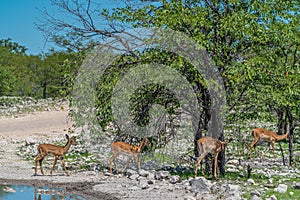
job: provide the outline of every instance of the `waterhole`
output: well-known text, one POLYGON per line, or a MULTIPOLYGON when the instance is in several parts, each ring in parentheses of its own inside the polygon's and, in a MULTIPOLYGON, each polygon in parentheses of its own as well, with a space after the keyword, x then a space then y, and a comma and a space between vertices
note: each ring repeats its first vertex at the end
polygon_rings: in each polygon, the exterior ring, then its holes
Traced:
POLYGON ((0 200, 87 200, 83 197, 78 195, 66 194, 66 193, 63 189, 57 188, 51 188, 45 187, 43 188, 30 186, 22 185, 0 185, 0 200))

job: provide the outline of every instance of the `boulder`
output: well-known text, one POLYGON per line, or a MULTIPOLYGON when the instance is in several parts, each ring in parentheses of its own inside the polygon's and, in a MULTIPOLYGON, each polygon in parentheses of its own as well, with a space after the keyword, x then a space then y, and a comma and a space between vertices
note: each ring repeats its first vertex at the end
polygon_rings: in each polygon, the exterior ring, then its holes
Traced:
POLYGON ((279 184, 277 188, 274 189, 275 192, 282 193, 286 193, 288 188, 288 186, 284 184, 279 184))

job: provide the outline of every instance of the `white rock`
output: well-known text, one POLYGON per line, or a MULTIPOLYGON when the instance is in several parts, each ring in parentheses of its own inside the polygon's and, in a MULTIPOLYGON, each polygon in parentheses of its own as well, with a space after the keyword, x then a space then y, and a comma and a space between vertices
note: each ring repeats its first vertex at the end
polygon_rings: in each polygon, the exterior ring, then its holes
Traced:
POLYGON ((10 187, 6 186, 3 188, 3 192, 4 191, 8 193, 14 193, 17 191, 10 187))
POLYGON ((235 185, 229 184, 228 187, 229 185, 229 190, 226 195, 226 200, 232 200, 241 199, 242 197, 242 191, 240 186, 239 185, 235 185))
POLYGON ((227 172, 235 172, 235 173, 239 172, 239 170, 234 168, 229 168, 228 167, 227 172))
POLYGON ((127 189, 131 190, 138 190, 140 189, 136 186, 134 186, 127 189))
POLYGON ((176 175, 172 176, 171 175, 169 182, 173 184, 180 183, 181 181, 181 180, 180 176, 176 175))
POLYGON ((141 189, 148 189, 149 187, 149 185, 145 183, 143 185, 142 183, 141 189))
POLYGON ((271 184, 273 183, 273 179, 271 177, 269 180, 268 178, 268 183, 271 184))
POLYGON ((142 169, 140 170, 139 171, 139 175, 143 177, 148 177, 150 173, 147 171, 142 169))
POLYGON ((298 182, 294 185, 294 189, 300 189, 300 182, 298 182))
POLYGON ((260 192, 258 190, 254 190, 250 192, 251 196, 261 196, 260 192))
POLYGON ((239 165, 239 160, 233 159, 234 160, 230 160, 226 163, 233 165, 239 165))
POLYGON ((195 200, 197 199, 191 196, 187 196, 183 198, 185 199, 183 200, 195 200))
POLYGON ((133 180, 137 180, 139 176, 138 174, 134 174, 130 176, 129 175, 129 179, 133 180))
POLYGON ((277 188, 274 189, 275 192, 284 193, 287 191, 288 187, 287 185, 283 184, 279 184, 277 188))
POLYGON ((255 185, 255 181, 252 179, 248 179, 247 182, 249 184, 255 185))
POLYGON ((261 200, 261 198, 259 196, 255 195, 251 197, 251 200, 261 200))
POLYGON ((129 169, 127 169, 126 172, 127 176, 129 177, 133 175, 137 174, 137 172, 133 170, 129 169))
POLYGON ((167 171, 157 171, 159 172, 155 172, 154 177, 156 180, 169 179, 170 175, 171 176, 169 172, 167 171))
POLYGON ((271 195, 273 196, 270 196, 270 200, 277 200, 277 197, 275 195, 271 195))

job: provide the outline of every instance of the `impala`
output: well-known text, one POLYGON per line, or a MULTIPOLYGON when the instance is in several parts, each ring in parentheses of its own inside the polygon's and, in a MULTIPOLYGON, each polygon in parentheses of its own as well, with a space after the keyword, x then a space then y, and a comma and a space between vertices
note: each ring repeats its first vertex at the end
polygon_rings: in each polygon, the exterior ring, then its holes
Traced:
POLYGON ((222 151, 224 151, 227 145, 233 139, 230 139, 224 142, 207 136, 205 137, 203 137, 198 140, 197 141, 197 147, 200 155, 197 161, 194 175, 196 178, 199 164, 201 164, 201 168, 202 174, 204 177, 204 172, 202 166, 202 161, 205 157, 207 155, 210 153, 211 154, 214 156, 214 176, 217 180, 217 172, 218 154, 222 151))
MULTIPOLYGON (((275 154, 274 146, 275 142, 278 142, 283 140, 289 137, 289 133, 283 134, 284 135, 279 135, 271 131, 267 130, 263 128, 255 128, 251 133, 254 138, 253 142, 251 142, 250 147, 249 153, 249 157, 251 160, 252 148, 255 147, 257 145, 259 141, 266 141, 270 143, 271 143, 273 152, 274 158, 276 157, 275 154)), ((270 150, 270 146, 268 144, 268 148, 266 152, 264 153, 266 153, 270 150)))
POLYGON ((37 175, 37 168, 38 162, 39 162, 42 175, 44 175, 43 166, 42 168, 42 163, 44 159, 49 153, 54 155, 55 157, 53 165, 51 170, 50 173, 52 176, 52 173, 56 164, 57 160, 60 159, 62 164, 63 164, 64 170, 67 176, 69 175, 66 169, 64 161, 64 156, 67 152, 69 149, 71 145, 78 145, 74 136, 70 138, 69 138, 68 134, 64 135, 66 136, 67 142, 65 146, 59 146, 51 144, 40 144, 38 147, 38 152, 39 152, 35 159, 35 174, 33 175, 37 175))
POLYGON ((133 145, 131 145, 125 142, 119 142, 121 141, 113 142, 111 145, 112 152, 113 154, 111 158, 110 159, 110 173, 112 173, 112 162, 113 164, 113 161, 117 171, 118 172, 117 166, 114 161, 121 153, 128 155, 129 157, 122 171, 122 175, 123 174, 129 163, 132 158, 134 158, 134 159, 137 164, 139 170, 141 168, 140 163, 138 157, 139 154, 145 145, 149 145, 149 140, 148 142, 147 138, 143 138, 139 146, 133 145))

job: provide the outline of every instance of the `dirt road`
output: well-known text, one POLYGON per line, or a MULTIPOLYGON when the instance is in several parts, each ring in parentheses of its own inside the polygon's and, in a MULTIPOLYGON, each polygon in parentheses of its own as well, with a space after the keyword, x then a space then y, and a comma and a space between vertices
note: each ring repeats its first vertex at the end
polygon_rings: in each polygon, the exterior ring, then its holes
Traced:
POLYGON ((64 133, 68 128, 72 124, 68 124, 67 118, 68 112, 67 110, 62 110, 58 111, 51 111, 39 112, 34 114, 30 114, 23 116, 16 117, 16 118, 12 117, 0 118, 0 138, 5 139, 21 139, 25 138, 29 136, 37 136, 45 134, 58 135, 64 133))

